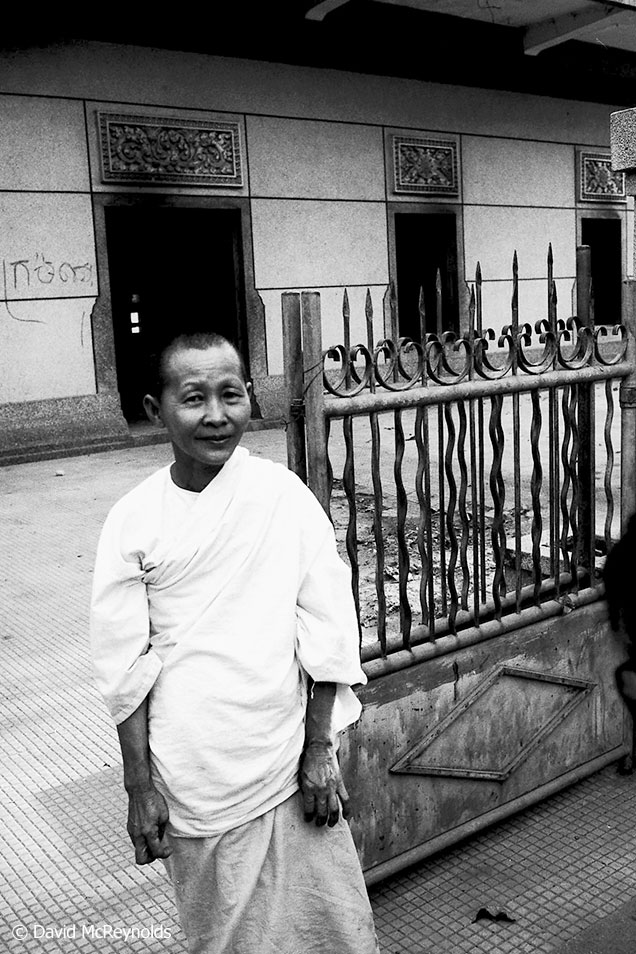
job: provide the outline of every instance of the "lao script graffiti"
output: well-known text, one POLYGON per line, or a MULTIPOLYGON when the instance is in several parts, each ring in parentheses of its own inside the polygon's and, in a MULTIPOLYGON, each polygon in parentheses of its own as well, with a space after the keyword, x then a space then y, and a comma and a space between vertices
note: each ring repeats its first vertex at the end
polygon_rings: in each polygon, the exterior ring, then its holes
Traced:
POLYGON ((42 252, 37 252, 34 258, 24 258, 5 262, 5 270, 7 286, 6 292, 12 291, 21 292, 43 286, 48 286, 58 281, 65 285, 92 285, 94 278, 94 265, 89 262, 73 263, 65 261, 58 264, 46 257, 42 252))

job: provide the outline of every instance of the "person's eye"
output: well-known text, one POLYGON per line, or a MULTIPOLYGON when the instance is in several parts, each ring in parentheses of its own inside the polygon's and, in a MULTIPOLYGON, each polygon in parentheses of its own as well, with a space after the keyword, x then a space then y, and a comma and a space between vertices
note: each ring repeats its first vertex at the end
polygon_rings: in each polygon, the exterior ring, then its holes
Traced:
POLYGON ((184 403, 191 405, 194 404, 200 403, 202 399, 202 396, 198 394, 189 394, 184 399, 184 403))
POLYGON ((241 400, 242 396, 241 392, 233 390, 229 390, 224 392, 224 397, 226 401, 234 401, 241 400))

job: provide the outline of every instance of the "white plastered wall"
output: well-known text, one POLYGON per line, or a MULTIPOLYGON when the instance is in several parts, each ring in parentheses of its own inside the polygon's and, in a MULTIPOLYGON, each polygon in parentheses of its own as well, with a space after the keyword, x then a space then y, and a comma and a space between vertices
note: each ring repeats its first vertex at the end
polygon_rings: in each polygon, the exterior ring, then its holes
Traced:
POLYGON ((388 259, 382 131, 379 127, 249 116, 246 126, 250 163, 255 282, 265 306, 268 368, 271 375, 283 372, 281 295, 284 291, 309 289, 320 292, 323 346, 342 342, 342 294, 347 287, 351 309, 352 341, 365 341, 364 308, 367 287, 372 297, 376 327, 380 338, 383 320, 382 302, 388 280, 388 259))
POLYGON ((464 136, 462 140, 462 164, 464 203, 463 218, 466 279, 469 284, 474 283, 477 261, 482 269, 483 325, 498 331, 511 320, 513 257, 515 250, 518 258, 520 322, 530 322, 547 317, 547 267, 548 247, 552 247, 558 301, 571 313, 571 287, 575 274, 576 224, 575 199, 575 148, 568 144, 484 137, 464 136))
POLYGON ((88 186, 88 169, 83 111, 80 103, 0 95, 0 224, 0 403, 75 396, 96 393, 90 317, 97 292, 97 281, 92 210, 88 186))

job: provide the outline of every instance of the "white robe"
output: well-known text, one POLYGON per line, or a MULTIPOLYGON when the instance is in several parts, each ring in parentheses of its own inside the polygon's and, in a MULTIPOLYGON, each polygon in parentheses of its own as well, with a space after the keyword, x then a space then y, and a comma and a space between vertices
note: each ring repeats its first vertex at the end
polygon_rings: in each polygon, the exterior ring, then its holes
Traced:
POLYGON ((367 682, 359 661, 357 625, 348 569, 337 553, 333 528, 313 494, 285 466, 254 457, 240 446, 205 490, 198 495, 175 487, 168 466, 156 472, 116 503, 108 515, 99 540, 91 605, 91 643, 96 683, 117 723, 127 719, 149 693, 149 734, 153 777, 170 808, 170 833, 177 836, 212 836, 240 825, 279 805, 297 789, 297 768, 303 745, 306 677, 340 684, 334 711, 334 734, 359 717, 360 705, 350 686, 367 682))

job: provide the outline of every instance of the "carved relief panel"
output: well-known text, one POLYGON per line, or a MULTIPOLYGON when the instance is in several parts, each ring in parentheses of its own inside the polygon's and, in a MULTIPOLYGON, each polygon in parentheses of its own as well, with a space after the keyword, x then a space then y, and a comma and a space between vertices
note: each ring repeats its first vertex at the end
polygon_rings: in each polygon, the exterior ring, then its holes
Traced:
POLYGON ((626 201, 625 172, 612 170, 611 156, 607 153, 579 151, 578 156, 578 201, 611 202, 622 202, 626 201))
POLYGON ((408 193, 429 196, 459 196, 458 151, 458 142, 451 139, 426 138, 395 135, 392 137, 393 151, 394 189, 396 193, 408 193))
POLYGON ((232 122, 192 120, 108 113, 99 111, 98 116, 100 139, 102 182, 139 183, 214 186, 242 187, 243 181, 238 123, 232 122))

